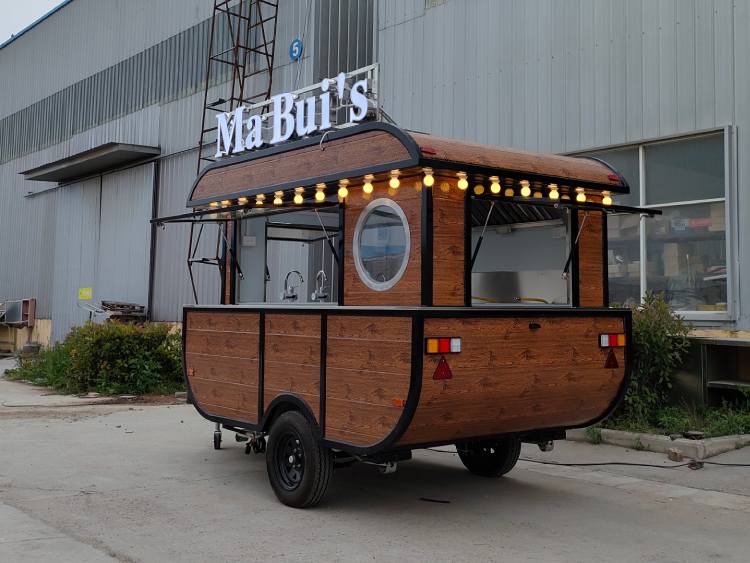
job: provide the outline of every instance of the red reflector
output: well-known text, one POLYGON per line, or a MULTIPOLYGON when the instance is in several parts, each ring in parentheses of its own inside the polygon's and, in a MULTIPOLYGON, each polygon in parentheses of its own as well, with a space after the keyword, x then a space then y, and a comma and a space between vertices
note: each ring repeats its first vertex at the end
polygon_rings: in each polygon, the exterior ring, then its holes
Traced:
POLYGON ((423 154, 428 154, 433 155, 437 154, 437 150, 435 148, 428 146, 420 146, 420 149, 423 154))
POLYGON ((619 367, 619 364, 615 355, 614 350, 610 350, 604 366, 607 369, 615 369, 619 367))
POLYGON ((618 335, 616 334, 610 334, 608 338, 609 340, 609 346, 612 347, 617 347, 618 343, 618 335))
POLYGON ((620 180, 620 178, 615 174, 608 174, 608 179, 611 181, 615 182, 619 182, 620 180))
POLYGON ((452 379, 453 376, 445 357, 441 357, 439 361, 435 371, 433 375, 433 380, 443 380, 452 379))
POLYGON ((450 353, 451 351, 450 339, 448 338, 440 338, 438 342, 438 352, 441 353, 450 353))

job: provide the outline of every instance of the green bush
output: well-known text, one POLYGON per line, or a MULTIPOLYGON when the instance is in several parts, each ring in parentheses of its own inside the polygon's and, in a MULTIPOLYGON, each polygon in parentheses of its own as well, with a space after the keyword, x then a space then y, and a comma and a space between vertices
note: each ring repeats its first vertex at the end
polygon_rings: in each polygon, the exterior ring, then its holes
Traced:
POLYGON ((648 292, 645 296, 643 304, 633 311, 633 359, 631 379, 622 405, 615 414, 615 419, 626 419, 636 426, 656 423, 655 417, 660 409, 667 403, 673 374, 681 362, 689 347, 688 334, 691 328, 681 317, 673 313, 660 295, 648 292))
POLYGON ((40 353, 38 358, 19 361, 19 367, 11 376, 17 379, 24 379, 68 393, 79 393, 94 391, 105 394, 130 394, 165 393, 180 389, 184 386, 182 371, 181 340, 179 333, 170 333, 169 326, 150 324, 139 326, 114 322, 108 322, 103 324, 88 323, 82 327, 73 329, 63 341, 40 353))

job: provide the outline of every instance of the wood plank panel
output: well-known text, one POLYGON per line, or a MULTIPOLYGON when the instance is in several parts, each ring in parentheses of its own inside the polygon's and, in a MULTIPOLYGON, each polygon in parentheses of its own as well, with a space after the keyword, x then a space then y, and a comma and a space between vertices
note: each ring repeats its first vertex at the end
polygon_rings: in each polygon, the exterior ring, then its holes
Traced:
MULTIPOLYGON (((605 266, 603 249, 603 213, 589 210, 588 216, 581 232, 578 248, 579 276, 579 293, 580 307, 603 307, 605 302, 604 289, 605 266)), ((578 211, 579 226, 584 218, 584 212, 578 211)))
POLYGON ((465 285, 464 280, 464 201, 467 193, 456 189, 456 178, 437 177, 432 193, 433 221, 433 306, 464 306, 465 285), (438 186, 447 182, 452 188, 444 193, 438 186))
POLYGON ((258 335, 251 333, 240 333, 205 331, 199 331, 188 329, 186 336, 186 346, 188 351, 207 355, 249 359, 258 359, 258 335))
POLYGON ((237 383, 258 387, 258 359, 241 359, 225 357, 210 356, 194 353, 186 352, 186 368, 189 379, 194 376, 200 378, 231 383, 237 383))
POLYGON ((411 319, 398 317, 356 317, 331 315, 328 319, 328 332, 326 378, 326 421, 325 434, 327 438, 362 446, 377 443, 383 439, 392 431, 401 415, 403 408, 395 405, 408 397, 411 369, 411 319))
POLYGON ((338 139, 328 140, 323 152, 318 143, 295 150, 276 154, 209 170, 200 178, 191 195, 189 205, 196 201, 209 199, 216 200, 231 194, 245 193, 254 189, 280 185, 293 182, 297 185, 310 185, 308 180, 327 175, 339 174, 345 176, 347 170, 356 170, 404 160, 410 158, 408 150, 398 139, 389 133, 381 131, 370 131, 338 139))
POLYGON ((345 215, 344 301, 346 305, 419 305, 421 301, 421 192, 417 191, 404 179, 403 186, 389 196, 387 185, 382 182, 374 184, 373 194, 365 194, 360 190, 351 190, 346 202, 345 215), (390 198, 400 205, 407 219, 410 230, 410 241, 411 247, 408 265, 402 277, 389 291, 375 291, 366 286, 360 279, 355 266, 353 252, 354 231, 358 219, 366 205, 372 200, 381 197, 390 198))
POLYGON ((318 314, 279 314, 267 313, 265 317, 264 390, 264 408, 268 407, 275 398, 283 394, 293 394, 306 403, 317 420, 319 419, 321 343, 320 339, 321 319, 318 314))
POLYGON ((227 408, 242 414, 243 421, 257 422, 258 397, 258 387, 209 380, 196 377, 192 377, 190 381, 193 397, 204 410, 211 414, 216 414, 214 407, 227 408))
POLYGON ((559 426, 572 426, 592 419, 604 412, 614 399, 624 376, 625 361, 623 348, 614 350, 619 366, 612 370, 604 367, 609 351, 600 349, 598 343, 599 333, 624 331, 623 319, 615 317, 530 317, 526 318, 475 319, 426 319, 425 336, 458 336, 462 338, 462 353, 445 355, 453 375, 452 379, 435 381, 432 377, 441 356, 425 354, 420 402, 411 424, 399 443, 411 444, 468 438, 507 432, 517 432, 559 426), (538 323, 541 327, 531 330, 529 323, 538 323))
POLYGON ((223 331, 236 332, 259 333, 259 315, 256 313, 220 312, 188 311, 187 316, 187 328, 197 330, 223 331))

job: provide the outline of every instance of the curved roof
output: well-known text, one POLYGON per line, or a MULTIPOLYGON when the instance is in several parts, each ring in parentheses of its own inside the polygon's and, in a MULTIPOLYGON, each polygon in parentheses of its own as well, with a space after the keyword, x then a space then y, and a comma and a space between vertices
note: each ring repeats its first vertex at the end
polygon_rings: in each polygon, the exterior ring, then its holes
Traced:
POLYGON ((202 206, 214 201, 285 190, 369 174, 376 174, 395 169, 429 166, 437 170, 464 171, 471 175, 487 176, 492 175, 511 176, 531 181, 552 182, 620 193, 629 193, 629 185, 616 171, 605 163, 594 159, 536 153, 515 149, 477 144, 437 137, 423 133, 408 132, 386 123, 371 122, 241 155, 221 160, 205 168, 194 183, 187 203, 188 207, 202 206))

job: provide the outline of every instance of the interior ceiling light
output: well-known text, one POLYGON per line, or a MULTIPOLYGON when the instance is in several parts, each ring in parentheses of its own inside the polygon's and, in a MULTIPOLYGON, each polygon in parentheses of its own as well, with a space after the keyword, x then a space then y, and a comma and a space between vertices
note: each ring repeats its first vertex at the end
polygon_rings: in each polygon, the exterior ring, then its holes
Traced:
POLYGON ((400 184, 399 176, 401 172, 397 169, 393 170, 391 170, 390 174, 389 187, 393 189, 395 189, 399 188, 400 184))
POLYGON ((457 183, 458 188, 462 190, 466 190, 468 187, 467 175, 466 172, 459 172, 458 171, 457 176, 459 179, 457 183))
POLYGON ((501 187, 499 181, 499 177, 497 176, 490 176, 489 180, 490 180, 491 184, 490 189, 491 193, 495 194, 499 194, 501 190, 501 187))
POLYGON ((323 183, 318 183, 320 184, 316 184, 316 188, 315 199, 316 202, 322 202, 325 200, 326 194, 325 196, 325 191, 326 185, 323 183))
POLYGON ((295 190, 294 203, 298 205, 303 203, 303 201, 304 187, 296 187, 295 190))
POLYGON ((371 194, 373 191, 373 186, 372 182, 374 178, 373 174, 368 174, 364 176, 363 191, 366 194, 371 194))
POLYGON ((343 179, 339 181, 339 183, 338 196, 342 199, 343 199, 347 197, 349 192, 347 187, 349 183, 349 179, 343 179))
POLYGON ((433 187, 435 180, 433 174, 433 169, 427 167, 422 169, 424 174, 423 182, 424 186, 429 187, 433 187))

